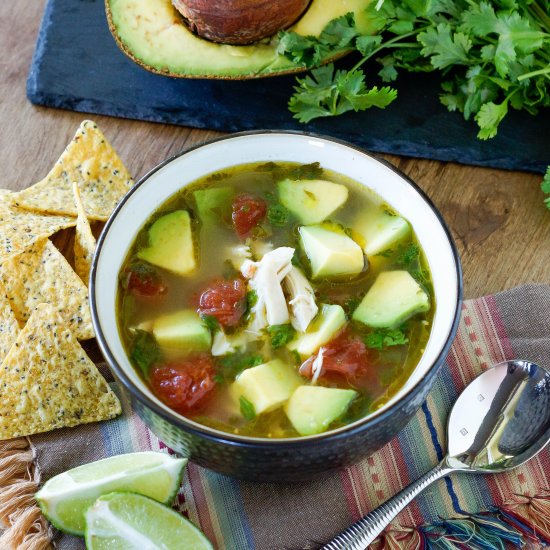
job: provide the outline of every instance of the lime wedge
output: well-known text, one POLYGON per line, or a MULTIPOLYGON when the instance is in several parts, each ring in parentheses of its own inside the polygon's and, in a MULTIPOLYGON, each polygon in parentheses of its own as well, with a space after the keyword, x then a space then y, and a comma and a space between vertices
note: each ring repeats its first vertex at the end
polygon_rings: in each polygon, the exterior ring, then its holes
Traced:
POLYGON ((200 530, 188 520, 170 508, 141 495, 121 492, 115 492, 98 498, 86 514, 86 549, 91 550, 212 550, 212 545, 200 530))
POLYGON ((164 453, 148 452, 140 452, 119 455, 87 464, 67 471, 48 480, 35 497, 43 513, 54 526, 63 531, 73 534, 83 536, 85 527, 85 512, 95 501, 100 496, 117 490, 128 491, 145 495, 165 504, 171 504, 180 486, 187 459, 174 458, 164 453))

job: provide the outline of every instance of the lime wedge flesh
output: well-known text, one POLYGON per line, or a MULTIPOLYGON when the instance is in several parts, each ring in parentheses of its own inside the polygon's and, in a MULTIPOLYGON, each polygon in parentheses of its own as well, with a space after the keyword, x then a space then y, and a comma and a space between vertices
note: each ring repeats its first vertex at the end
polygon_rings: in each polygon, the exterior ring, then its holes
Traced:
POLYGON ((35 496, 43 513, 54 526, 63 531, 83 537, 85 528, 85 512, 99 496, 116 491, 128 491, 145 495, 165 504, 172 502, 180 486, 187 459, 175 458, 164 453, 148 452, 140 452, 119 455, 91 463, 69 470, 50 479, 35 496))
POLYGON ((200 530, 188 520, 170 508, 142 495, 122 492, 115 492, 98 498, 86 514, 86 549, 91 550, 193 550, 213 550, 212 545, 200 530))

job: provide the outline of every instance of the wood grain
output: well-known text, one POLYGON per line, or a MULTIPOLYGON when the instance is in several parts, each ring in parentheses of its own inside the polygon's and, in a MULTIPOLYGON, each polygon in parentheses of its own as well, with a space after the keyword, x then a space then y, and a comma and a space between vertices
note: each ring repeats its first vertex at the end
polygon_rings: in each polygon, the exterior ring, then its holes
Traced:
MULTIPOLYGON (((419 184, 442 212, 455 238, 462 258, 466 298, 492 293, 529 282, 550 282, 550 212, 544 207, 539 184, 542 177, 531 174, 464 166, 458 164, 398 157, 387 155, 386 158, 419 184)), ((16 2, 0 2, 0 137, 0 165, 2 169, 1 188, 21 189, 44 177, 73 135, 80 122, 87 115, 32 106, 25 97, 25 84, 44 4, 36 0, 20 0, 16 2)), ((164 159, 190 145, 217 137, 220 133, 156 124, 93 116, 136 178, 140 177, 164 159)))

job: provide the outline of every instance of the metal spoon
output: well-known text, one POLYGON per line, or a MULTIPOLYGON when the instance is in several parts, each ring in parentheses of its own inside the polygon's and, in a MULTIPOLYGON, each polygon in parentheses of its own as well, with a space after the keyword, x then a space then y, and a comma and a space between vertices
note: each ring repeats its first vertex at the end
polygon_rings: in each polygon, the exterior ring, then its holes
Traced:
POLYGON ((365 550, 401 510, 434 481, 454 471, 481 473, 502 472, 518 466, 535 456, 550 441, 550 373, 532 362, 521 360, 500 363, 482 373, 467 386, 457 400, 450 414, 448 422, 448 454, 435 468, 348 528, 324 546, 322 550, 365 550))

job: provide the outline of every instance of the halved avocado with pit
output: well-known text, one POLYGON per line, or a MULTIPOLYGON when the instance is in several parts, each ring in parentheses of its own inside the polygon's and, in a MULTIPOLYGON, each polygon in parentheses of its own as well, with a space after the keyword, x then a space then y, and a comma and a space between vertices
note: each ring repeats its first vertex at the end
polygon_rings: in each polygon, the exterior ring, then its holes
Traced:
MULTIPOLYGON (((248 79, 297 72, 304 70, 285 57, 277 54, 278 39, 275 35, 271 40, 245 46, 218 44, 194 35, 185 24, 182 17, 169 0, 105 0, 108 23, 112 33, 122 51, 134 61, 149 71, 173 77, 227 79, 248 79)), ((313 35, 318 36, 329 21, 349 12, 354 12, 358 29, 365 33, 369 27, 364 11, 371 0, 312 0, 305 14, 290 29, 304 36, 313 35)))

